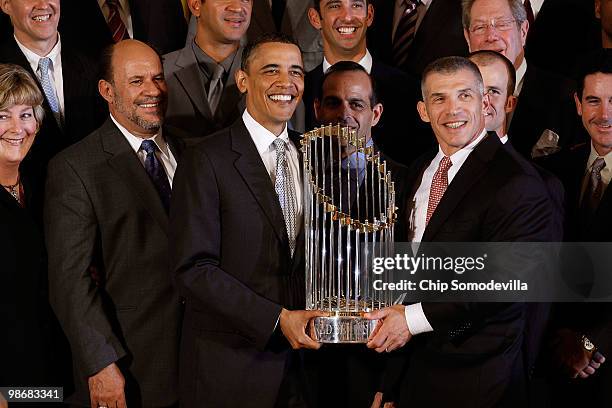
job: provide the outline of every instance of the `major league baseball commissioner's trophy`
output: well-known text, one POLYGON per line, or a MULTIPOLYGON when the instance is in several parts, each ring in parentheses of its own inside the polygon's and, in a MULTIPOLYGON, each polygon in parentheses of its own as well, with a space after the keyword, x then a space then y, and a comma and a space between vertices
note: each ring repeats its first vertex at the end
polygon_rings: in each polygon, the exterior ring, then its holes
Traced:
MULTIPOLYGON (((362 314, 392 304, 390 291, 377 291, 373 289, 372 265, 374 257, 392 257, 396 216, 394 183, 385 163, 364 138, 359 138, 354 130, 338 125, 330 125, 317 128, 304 134, 302 141, 304 176, 304 218, 306 253, 306 309, 328 311, 328 316, 315 318, 313 323, 316 339, 323 343, 365 343, 378 322, 365 319, 362 314)), ((388 281, 384 271, 377 279, 388 281)))

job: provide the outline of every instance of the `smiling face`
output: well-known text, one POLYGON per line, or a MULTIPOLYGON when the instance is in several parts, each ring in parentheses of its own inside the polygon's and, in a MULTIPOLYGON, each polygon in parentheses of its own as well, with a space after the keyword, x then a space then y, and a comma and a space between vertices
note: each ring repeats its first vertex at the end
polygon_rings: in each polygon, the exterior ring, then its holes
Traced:
POLYGON ((366 35, 367 29, 372 23, 374 16, 374 10, 371 4, 367 5, 365 0, 320 0, 320 13, 313 8, 309 9, 309 18, 311 23, 316 29, 321 30, 324 48, 326 55, 330 53, 337 56, 341 56, 350 57, 364 54, 366 49, 366 35))
POLYGON ((343 126, 347 126, 356 131, 359 137, 369 139, 371 135, 371 128, 377 124, 382 114, 382 104, 371 105, 372 88, 370 79, 366 72, 353 71, 331 73, 326 79, 323 85, 321 101, 315 100, 315 111, 317 119, 320 124, 339 124, 343 126))
POLYGON ((249 113, 257 122, 276 135, 282 132, 287 122, 292 116, 301 99, 304 88, 304 72, 301 53, 298 47, 292 44, 277 42, 267 42, 259 45, 255 48, 249 58, 246 70, 237 70, 236 75, 236 82, 241 93, 246 93, 246 106, 249 113))
POLYGON ((425 100, 418 103, 417 108, 422 120, 430 123, 440 146, 445 155, 449 156, 466 146, 480 134, 484 127, 484 116, 488 108, 487 98, 483 98, 482 91, 477 77, 470 71, 466 69, 460 69, 451 73, 442 73, 434 72, 429 74, 425 79, 423 92, 425 100))
POLYGON ((603 156, 612 151, 612 74, 606 74, 600 72, 585 76, 584 83, 584 88, 581 101, 576 94, 575 99, 578 114, 581 116, 583 124, 590 136, 593 144, 599 155, 603 156))
POLYGON ((499 52, 508 58, 514 65, 517 70, 524 58, 524 47, 529 25, 527 21, 520 23, 516 22, 512 13, 508 0, 477 0, 472 4, 469 28, 464 30, 464 34, 469 46, 470 53, 481 50, 490 50, 499 52), (490 25, 493 20, 496 26, 495 28, 490 25), (484 27, 483 32, 478 27, 484 27), (501 26, 505 29, 496 28, 501 26))
POLYGON ((60 16, 60 7, 59 0, 0 0, 4 12, 9 15, 14 28, 14 32, 17 39, 29 48, 33 50, 43 48, 49 51, 54 46, 57 41, 57 28, 60 16))
POLYGON ((18 165, 23 159, 33 144, 38 127, 34 114, 33 107, 25 105, 16 105, 0 111, 0 162, 3 166, 10 165, 18 165))
POLYGON ((508 95, 508 72, 505 65, 500 61, 496 61, 486 65, 476 63, 482 75, 486 93, 489 99, 489 103, 485 118, 485 126, 488 131, 495 131, 501 137, 505 136, 506 132, 506 115, 512 111, 516 103, 516 98, 512 95, 508 95))
POLYGON ((190 7, 192 12, 198 19, 198 36, 219 43, 225 44, 238 43, 248 28, 250 22, 252 6, 252 0, 190 0, 190 7))
POLYGON ((149 137, 157 133, 162 124, 167 102, 167 90, 160 58, 150 47, 138 41, 132 40, 119 42, 115 47, 112 59, 113 73, 113 79, 112 83, 103 80, 99 81, 99 92, 109 104, 109 109, 114 118, 131 133, 140 137, 149 137))

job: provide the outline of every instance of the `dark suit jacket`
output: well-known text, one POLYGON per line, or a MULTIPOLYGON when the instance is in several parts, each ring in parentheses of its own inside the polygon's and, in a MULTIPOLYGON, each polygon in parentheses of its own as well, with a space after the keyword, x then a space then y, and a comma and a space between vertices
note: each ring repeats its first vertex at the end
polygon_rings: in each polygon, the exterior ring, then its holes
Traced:
MULTIPOLYGON (((187 23, 184 16, 180 0, 129 0, 129 4, 134 34, 133 38, 147 43, 157 50, 161 55, 182 48, 184 44, 187 31, 187 23)), ((61 15, 59 25, 59 31, 68 43, 74 44, 81 51, 97 57, 102 49, 113 42, 111 34, 103 14, 96 0, 61 0, 61 15)))
POLYGON ((579 125, 577 118, 573 95, 575 88, 575 82, 551 72, 542 70, 532 64, 528 63, 527 69, 524 79, 523 86, 518 98, 518 102, 509 126, 508 135, 515 149, 526 157, 531 157, 531 150, 546 129, 554 131, 559 137, 559 147, 570 145, 573 143, 579 125))
MULTIPOLYGON (((422 302, 423 311, 435 331, 415 336, 407 346, 406 363, 399 400, 401 406, 423 406, 427 404, 442 407, 486 407, 525 406, 525 375, 522 357, 523 332, 525 320, 525 308, 523 304, 494 303, 440 303, 422 302)), ((550 227, 553 215, 549 197, 538 173, 519 162, 503 147, 495 134, 489 134, 472 152, 448 187, 424 232, 422 241, 459 242, 547 241, 553 239, 550 227)), ((406 176, 397 174, 402 179, 400 205, 396 235, 398 241, 405 240, 407 211, 420 182, 422 173, 435 155, 435 151, 420 159, 406 176)))
MULTIPOLYGON (((107 109, 97 91, 97 80, 94 63, 88 58, 73 49, 68 45, 62 43, 61 51, 65 106, 64 125, 63 130, 59 127, 46 100, 43 104, 45 115, 41 128, 28 155, 22 164, 22 171, 31 176, 31 180, 43 180, 47 165, 50 159, 61 150, 73 143, 81 139, 102 124, 107 113, 107 109)), ((0 46, 0 61, 19 65, 24 68, 38 81, 37 77, 12 36, 0 46)))
MULTIPOLYGON (((168 255, 168 218, 157 192, 141 163, 128 142, 109 118, 102 127, 80 142, 65 150, 50 162, 45 201, 45 228, 49 259, 49 278, 51 303, 70 342, 75 370, 76 393, 71 400, 75 404, 89 405, 87 378, 113 362, 117 363, 125 377, 127 404, 133 406, 169 406, 178 401, 178 352, 181 305, 170 279, 168 255)), ((164 134, 173 148, 172 136, 164 134)), ((177 156, 176 146, 172 152, 177 156)))
POLYGON ((240 68, 242 48, 240 48, 235 56, 223 90, 219 105, 213 117, 208 102, 207 90, 202 86, 201 72, 192 48, 192 44, 188 44, 182 49, 163 56, 164 71, 168 88, 168 107, 166 113, 166 126, 172 129, 174 134, 182 138, 189 145, 196 143, 203 137, 231 125, 241 114, 244 109, 244 99, 236 85, 234 74, 240 68))
MULTIPOLYGON (((416 107, 417 102, 420 98, 420 89, 416 81, 405 73, 374 59, 371 72, 371 76, 374 80, 378 97, 383 106, 383 113, 380 121, 372 130, 372 136, 376 145, 385 156, 405 165, 410 165, 414 159, 431 148, 435 140, 430 127, 420 120, 416 107)), ((323 75, 323 68, 322 64, 306 74, 303 100, 305 105, 306 129, 311 130, 320 124, 316 121, 314 109, 314 101, 319 93, 322 85, 323 75)))
POLYGON ((174 282, 187 301, 181 355, 181 403, 187 407, 214 406, 237 406, 272 407, 279 392, 287 360, 290 355, 288 344, 278 333, 277 321, 282 307, 289 309, 304 309, 305 303, 303 233, 298 236, 295 254, 291 258, 283 215, 269 175, 243 122, 241 118, 230 127, 206 138, 184 155, 176 174, 171 216, 171 260, 174 272, 174 282), (210 367, 216 367, 213 375, 210 367))
MULTIPOLYGON (((557 174, 562 181, 567 191, 566 207, 567 211, 565 240, 571 242, 612 242, 612 189, 608 186, 603 195, 595 215, 595 221, 589 225, 584 224, 580 214, 580 196, 591 146, 589 142, 570 147, 565 151, 546 159, 543 164, 557 174)), ((588 337, 608 360, 612 355, 612 306, 608 303, 558 303, 553 311, 553 328, 569 328, 588 337)), ((587 402, 599 406, 609 406, 612 402, 612 396, 609 385, 612 378, 612 371, 606 362, 597 373, 585 381, 557 384, 553 394, 553 401, 587 402)), ((588 275, 589 269, 586 267, 578 273, 584 276, 588 275)))
MULTIPOLYGON (((313 0, 287 0, 285 11, 281 25, 281 32, 291 36, 301 48, 305 71, 311 70, 322 62, 323 56, 322 40, 319 31, 314 28, 310 23, 307 15, 309 7, 313 7, 313 0)), ((254 41, 259 37, 267 33, 276 31, 275 24, 273 19, 269 0, 253 0, 252 16, 247 35, 249 41, 254 41)))
MULTIPOLYGON (((425 67, 431 62, 442 57, 456 55, 465 56, 468 52, 467 42, 464 37, 461 19, 461 0, 433 0, 417 31, 413 42, 410 47, 410 53, 406 64, 400 68, 417 77, 421 75, 425 67)), ((374 24, 368 29, 368 43, 374 56, 387 64, 393 65, 392 56, 392 42, 393 16, 395 5, 395 0, 372 0, 375 10, 374 24)))

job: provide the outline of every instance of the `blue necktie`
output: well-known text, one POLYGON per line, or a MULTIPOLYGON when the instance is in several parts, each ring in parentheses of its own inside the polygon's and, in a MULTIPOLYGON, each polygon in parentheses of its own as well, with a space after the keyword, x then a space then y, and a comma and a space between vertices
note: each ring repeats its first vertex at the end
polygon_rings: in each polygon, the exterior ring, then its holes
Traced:
POLYGON ((40 75, 41 83, 44 93, 52 111, 56 114, 60 113, 59 112, 59 105, 55 90, 51 83, 49 76, 49 69, 52 64, 50 58, 47 57, 39 59, 38 68, 40 71, 40 75))
POLYGON ((144 164, 145 169, 153 183, 159 195, 166 212, 168 212, 170 203, 171 189, 168 179, 162 164, 155 153, 156 153, 157 147, 155 143, 151 140, 143 140, 141 147, 147 154, 144 164))

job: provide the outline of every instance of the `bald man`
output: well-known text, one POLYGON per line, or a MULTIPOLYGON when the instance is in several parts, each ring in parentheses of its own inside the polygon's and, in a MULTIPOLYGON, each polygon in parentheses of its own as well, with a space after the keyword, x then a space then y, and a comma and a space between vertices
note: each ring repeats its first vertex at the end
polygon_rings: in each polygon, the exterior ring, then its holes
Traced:
POLYGON ((161 61, 155 50, 138 41, 126 39, 106 50, 102 58, 102 77, 98 83, 99 92, 108 104, 110 115, 102 126, 84 139, 56 156, 49 165, 45 205, 45 226, 49 259, 49 278, 51 303, 70 342, 74 369, 75 393, 69 400, 73 405, 99 407, 169 407, 178 402, 178 350, 181 307, 178 296, 171 284, 168 260, 168 206, 178 152, 174 139, 162 127, 166 105, 167 93, 161 61))

